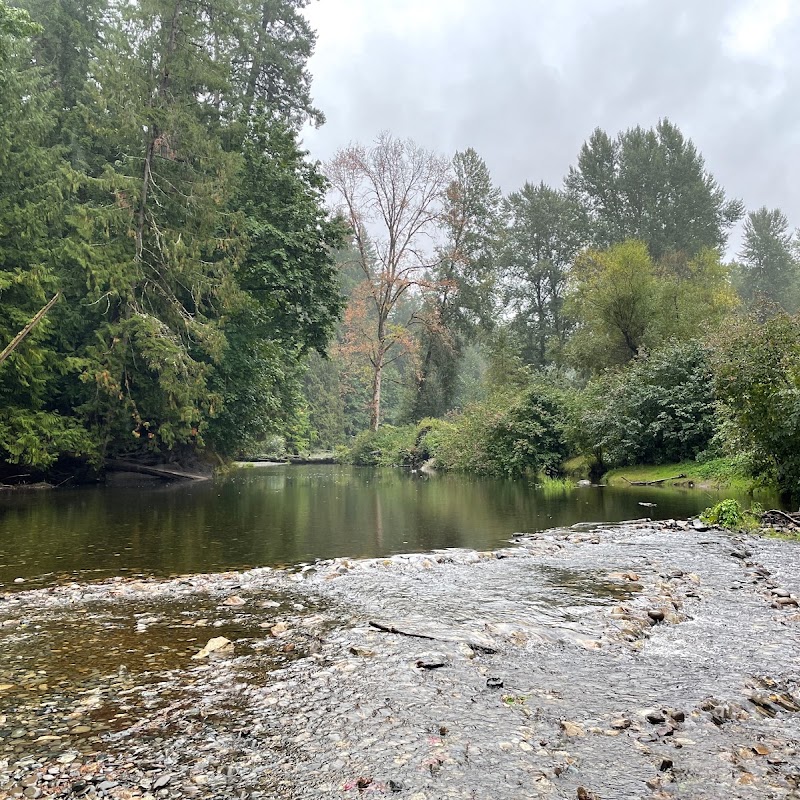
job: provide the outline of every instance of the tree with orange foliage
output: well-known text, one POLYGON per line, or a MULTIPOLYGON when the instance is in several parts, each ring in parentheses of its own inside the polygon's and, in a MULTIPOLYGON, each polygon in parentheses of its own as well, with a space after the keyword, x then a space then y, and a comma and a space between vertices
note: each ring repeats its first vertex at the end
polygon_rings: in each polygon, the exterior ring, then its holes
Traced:
POLYGON ((340 207, 351 228, 355 258, 363 277, 345 316, 345 347, 353 354, 362 355, 368 363, 371 376, 370 427, 375 431, 380 423, 382 379, 386 367, 413 349, 412 325, 419 320, 413 312, 400 316, 401 300, 410 293, 430 291, 436 287, 428 275, 438 260, 436 242, 446 189, 450 180, 450 165, 448 160, 407 140, 398 139, 384 131, 371 146, 354 144, 337 152, 325 170, 340 207))

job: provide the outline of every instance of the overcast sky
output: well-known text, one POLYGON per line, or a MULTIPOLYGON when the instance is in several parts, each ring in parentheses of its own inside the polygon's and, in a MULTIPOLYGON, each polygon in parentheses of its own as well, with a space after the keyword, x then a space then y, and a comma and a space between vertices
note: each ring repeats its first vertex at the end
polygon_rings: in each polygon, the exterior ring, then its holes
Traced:
POLYGON ((783 208, 793 226, 800 225, 800 0, 322 0, 315 0, 306 12, 318 34, 316 53, 310 63, 315 103, 328 116, 326 125, 303 134, 312 156, 323 160, 352 141, 370 142, 383 128, 448 155, 471 146, 485 159, 497 183, 507 192, 529 181, 559 184, 593 129, 599 126, 612 133, 639 123, 649 127, 666 115, 691 137, 704 155, 708 167, 730 195, 741 198, 749 210, 764 205, 783 208))

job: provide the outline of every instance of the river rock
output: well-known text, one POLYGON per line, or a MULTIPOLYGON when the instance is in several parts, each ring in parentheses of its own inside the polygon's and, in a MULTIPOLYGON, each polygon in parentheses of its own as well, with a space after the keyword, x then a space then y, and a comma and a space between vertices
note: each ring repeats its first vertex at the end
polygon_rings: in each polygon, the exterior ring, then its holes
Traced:
POLYGON ((445 654, 436 652, 420 654, 415 660, 415 666, 420 669, 431 670, 446 667, 449 663, 449 659, 445 654))
POLYGON ((236 607, 242 606, 246 604, 246 601, 241 597, 237 595, 234 595, 227 598, 223 601, 223 605, 227 606, 236 607))
POLYGON ((571 721, 563 721, 560 723, 562 729, 567 736, 574 737, 583 737, 585 733, 584 729, 576 723, 571 721))
POLYGON ((285 622, 279 622, 271 627, 270 631, 273 636, 277 637, 288 631, 289 627, 285 622))
POLYGON ((216 656, 221 657, 233 655, 234 649, 234 643, 225 637, 221 636, 210 639, 202 649, 191 658, 196 659, 203 659, 213 654, 216 656))

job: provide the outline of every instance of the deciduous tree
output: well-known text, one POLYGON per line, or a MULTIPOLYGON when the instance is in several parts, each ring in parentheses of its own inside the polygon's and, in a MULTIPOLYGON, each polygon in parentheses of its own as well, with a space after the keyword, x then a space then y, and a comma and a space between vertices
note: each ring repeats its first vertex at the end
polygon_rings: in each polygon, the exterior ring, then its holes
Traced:
POLYGON ((743 434, 746 442, 754 447, 761 462, 769 467, 782 490, 796 499, 800 496, 800 317, 781 312, 764 321, 753 315, 732 318, 714 338, 712 356, 717 394, 726 405, 743 434))
POLYGON ((590 215, 596 246, 605 247, 631 239, 638 239, 647 243, 651 256, 656 260, 673 251, 679 251, 691 258, 705 248, 723 248, 726 242, 728 230, 742 216, 743 208, 739 200, 726 200, 724 191, 708 171, 703 158, 691 140, 685 138, 677 126, 663 118, 654 129, 632 128, 612 138, 598 127, 581 149, 576 166, 571 168, 566 180, 566 186, 578 196, 590 215))
POLYGON ((380 422, 383 371, 414 344, 410 326, 416 318, 415 314, 400 316, 401 301, 410 293, 434 289, 429 273, 438 260, 436 237, 441 218, 444 193, 450 178, 450 165, 446 159, 407 140, 401 140, 383 132, 370 147, 356 144, 339 151, 327 165, 326 170, 342 212, 350 225, 357 262, 363 276, 363 284, 354 303, 348 311, 352 345, 363 349, 371 374, 370 428, 376 430, 380 422))
POLYGON ((731 287, 729 269, 720 262, 719 250, 703 250, 693 259, 654 263, 644 243, 632 240, 602 251, 587 251, 578 258, 573 270, 569 299, 569 312, 578 325, 565 350, 573 365, 587 373, 625 363, 638 355, 653 351, 670 339, 684 341, 697 337, 698 332, 716 327, 738 302, 731 287))
POLYGON ((737 273, 737 281, 742 298, 751 305, 760 300, 765 300, 788 311, 793 311, 797 300, 798 279, 800 275, 796 235, 790 228, 787 218, 781 210, 762 208, 748 214, 744 226, 744 235, 737 273))

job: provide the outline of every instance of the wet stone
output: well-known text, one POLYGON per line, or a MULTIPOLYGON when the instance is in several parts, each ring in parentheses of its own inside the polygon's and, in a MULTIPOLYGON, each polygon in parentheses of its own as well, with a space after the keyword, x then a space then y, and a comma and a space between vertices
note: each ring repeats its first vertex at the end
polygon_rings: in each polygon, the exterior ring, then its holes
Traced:
MULTIPOLYGON (((501 559, 451 549, 418 557, 347 561, 300 572, 254 571, 162 581, 117 581, 22 593, 13 616, 40 627, 35 638, 16 628, 3 629, 5 662, 0 683, 13 685, 0 722, 0 744, 25 765, 0 766, 0 797, 28 774, 41 794, 64 797, 221 798, 251 797, 255 800, 383 796, 508 800, 525 797, 600 797, 639 800, 648 780, 658 796, 789 800, 793 741, 800 740, 795 674, 799 648, 787 631, 790 614, 769 612, 763 583, 735 591, 743 566, 729 556, 733 541, 718 529, 705 536, 639 523, 575 532, 542 532, 501 559), (198 620, 238 645, 233 656, 212 662, 191 658, 209 639, 198 620), (658 631, 649 628, 647 609, 664 609, 671 625, 658 631), (416 660, 439 655, 448 658, 448 669, 416 669, 416 660), (409 635, 369 630, 371 619, 390 620, 409 635), (691 602, 691 625, 680 610, 691 586, 701 585, 703 594, 691 602), (259 605, 280 598, 280 620, 259 605), (85 663, 74 663, 74 640, 80 639, 85 663), (680 768, 658 770, 678 751, 680 768), (239 607, 223 605, 231 595, 248 599, 239 607), (721 709, 727 724, 717 727, 710 717, 721 709), (645 724, 643 708, 664 718, 645 724), (631 642, 620 636, 619 625, 630 624, 631 642), (48 654, 47 675, 39 674, 43 651, 48 654), (286 626, 277 639, 270 631, 278 622, 286 626)), ((784 585, 793 586, 800 560, 773 542, 743 539, 784 585)))
POLYGON ((447 655, 440 653, 427 653, 419 655, 415 658, 414 663, 417 668, 425 670, 432 670, 442 668, 448 666, 449 662, 447 655))

